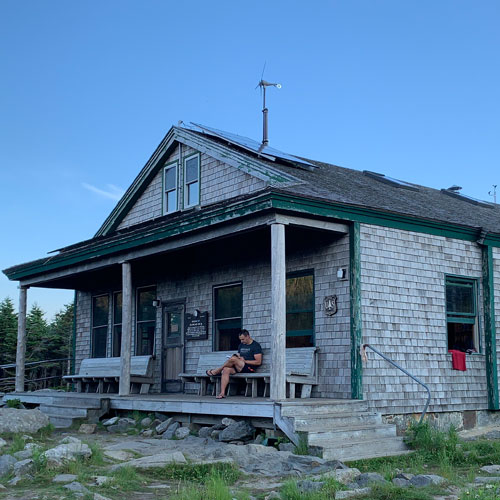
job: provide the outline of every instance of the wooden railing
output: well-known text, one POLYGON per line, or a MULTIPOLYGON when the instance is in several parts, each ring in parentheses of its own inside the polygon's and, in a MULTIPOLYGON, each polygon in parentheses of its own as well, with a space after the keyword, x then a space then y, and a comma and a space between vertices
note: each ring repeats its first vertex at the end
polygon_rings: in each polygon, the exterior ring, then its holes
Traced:
MULTIPOLYGON (((67 384, 63 382, 62 377, 69 373, 70 358, 61 358, 57 359, 47 360, 25 363, 25 390, 34 390, 66 386, 67 384)), ((15 390, 15 379, 16 363, 0 365, 0 392, 11 392, 15 390)))

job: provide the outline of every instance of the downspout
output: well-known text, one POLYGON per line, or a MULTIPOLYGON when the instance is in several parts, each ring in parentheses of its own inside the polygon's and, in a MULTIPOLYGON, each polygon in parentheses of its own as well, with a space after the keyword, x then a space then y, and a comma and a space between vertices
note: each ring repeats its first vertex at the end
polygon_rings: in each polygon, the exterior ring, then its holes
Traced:
POLYGON ((482 229, 480 235, 477 241, 478 246, 481 248, 482 258, 482 274, 483 296, 484 325, 485 333, 485 350, 486 368, 488 399, 488 407, 491 411, 500 409, 499 398, 497 361, 496 340, 495 305, 493 265, 493 254, 491 245, 486 242, 488 232, 482 229))

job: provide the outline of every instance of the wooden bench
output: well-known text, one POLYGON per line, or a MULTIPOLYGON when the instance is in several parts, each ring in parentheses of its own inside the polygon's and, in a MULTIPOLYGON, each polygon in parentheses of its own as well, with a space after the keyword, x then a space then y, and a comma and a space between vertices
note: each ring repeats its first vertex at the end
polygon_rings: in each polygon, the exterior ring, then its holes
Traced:
MULTIPOLYGON (((289 398, 295 398, 296 388, 300 388, 300 398, 306 398, 310 397, 313 385, 317 385, 317 377, 318 373, 316 347, 308 347, 304 348, 286 348, 286 379, 289 398)), ((207 387, 209 383, 213 384, 212 395, 220 393, 220 376, 207 376, 206 371, 223 365, 226 360, 235 352, 219 351, 201 354, 198 359, 198 363, 196 373, 182 373, 178 376, 185 382, 194 382, 200 384, 199 395, 207 395, 207 387)), ((270 353, 264 353, 262 364, 255 373, 237 373, 230 376, 230 381, 245 380, 245 396, 258 397, 258 380, 264 381, 264 390, 263 397, 269 397, 270 377, 270 353)))
MULTIPOLYGON (((111 358, 88 358, 82 360, 78 374, 65 376, 63 378, 68 381, 76 384, 78 392, 94 392, 98 393, 111 392, 119 382, 121 371, 121 358, 117 357, 111 358)), ((153 385, 153 358, 150 354, 146 356, 131 356, 131 374, 130 378, 131 388, 131 393, 148 394, 151 383, 153 385)))

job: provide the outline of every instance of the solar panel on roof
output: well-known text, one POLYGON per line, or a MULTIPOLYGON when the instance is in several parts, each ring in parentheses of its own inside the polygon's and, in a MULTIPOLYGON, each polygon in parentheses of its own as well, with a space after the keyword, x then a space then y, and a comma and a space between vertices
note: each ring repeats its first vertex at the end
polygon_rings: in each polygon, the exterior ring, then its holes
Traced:
POLYGON ((254 153, 262 156, 273 161, 277 158, 306 166, 310 168, 317 168, 317 166, 307 161, 286 153, 280 151, 274 148, 268 146, 262 147, 262 144, 252 139, 242 136, 191 122, 194 125, 200 129, 205 133, 220 138, 254 153))

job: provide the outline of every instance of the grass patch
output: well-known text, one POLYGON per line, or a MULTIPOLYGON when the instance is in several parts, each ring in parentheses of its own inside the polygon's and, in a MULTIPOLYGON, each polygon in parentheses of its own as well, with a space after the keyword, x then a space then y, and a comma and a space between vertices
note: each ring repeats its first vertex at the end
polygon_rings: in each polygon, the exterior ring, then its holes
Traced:
POLYGON ((307 435, 303 433, 299 433, 299 442, 294 449, 294 454, 299 455, 309 455, 310 453, 307 439, 307 435))
POLYGON ((212 471, 207 477, 203 485, 199 484, 190 484, 179 486, 176 492, 175 492, 167 497, 171 500, 232 500, 236 498, 243 500, 249 496, 245 493, 234 494, 229 489, 225 478, 221 476, 218 472, 212 471))
POLYGON ((146 472, 147 475, 156 479, 160 479, 170 481, 189 481, 197 483, 206 483, 212 477, 219 477, 228 485, 234 484, 240 476, 239 469, 233 465, 225 463, 205 464, 182 464, 172 463, 160 468, 146 472))
POLYGON ((281 497, 284 500, 330 500, 334 498, 336 492, 346 488, 340 483, 332 478, 325 478, 324 480, 320 480, 325 483, 320 490, 312 492, 304 492, 298 487, 297 482, 292 480, 286 481, 280 491, 281 497))
POLYGON ((375 484, 371 486, 370 500, 431 500, 437 494, 439 494, 439 490, 434 487, 418 489, 412 488, 403 488, 388 484, 375 484))
POLYGON ((19 409, 23 408, 23 406, 20 399, 9 399, 6 404, 7 408, 12 408, 19 409))
POLYGON ((128 466, 124 466, 114 470, 111 474, 112 480, 104 484, 101 488, 112 491, 139 491, 143 488, 144 480, 135 468, 128 466))

